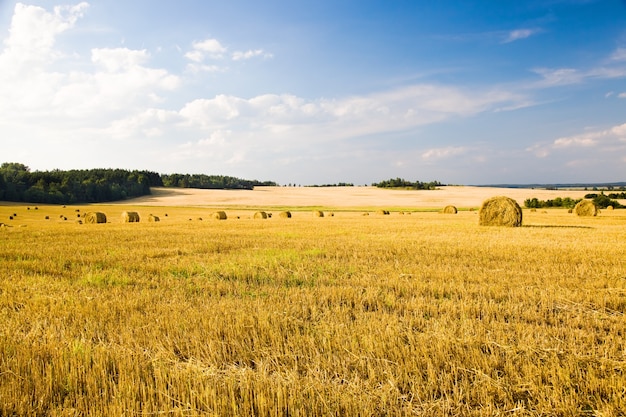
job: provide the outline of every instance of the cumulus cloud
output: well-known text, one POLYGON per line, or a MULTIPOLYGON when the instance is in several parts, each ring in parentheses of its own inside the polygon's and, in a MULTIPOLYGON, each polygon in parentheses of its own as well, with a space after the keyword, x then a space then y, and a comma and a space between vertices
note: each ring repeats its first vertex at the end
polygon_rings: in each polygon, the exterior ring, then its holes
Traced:
POLYGON ((199 42, 194 42, 192 51, 189 51, 185 56, 195 62, 200 62, 207 56, 213 59, 222 59, 227 50, 227 48, 221 45, 221 43, 216 39, 207 39, 199 42))
POLYGON ((88 7, 88 3, 83 3, 73 6, 57 6, 51 13, 40 7, 17 3, 15 7, 9 30, 9 37, 4 40, 5 47, 2 55, 5 62, 9 60, 12 65, 21 66, 28 63, 46 61, 54 57, 53 48, 57 35, 64 32, 73 27, 78 19, 83 16, 84 12, 88 7))
POLYGON ((87 2, 73 6, 59 6, 50 11, 39 7, 17 4, 12 18, 8 37, 3 42, 4 47, 0 52, 0 122, 29 125, 34 118, 41 124, 47 123, 47 131, 74 129, 92 130, 110 123, 110 118, 123 111, 131 111, 162 100, 157 92, 174 90, 180 85, 180 78, 163 69, 149 67, 150 55, 147 50, 134 50, 126 48, 95 48, 90 51, 91 61, 81 60, 80 55, 68 55, 56 46, 58 36, 76 25, 88 8, 87 2), (80 62, 73 71, 60 72, 55 65, 65 62, 80 62))
POLYGON ((211 99, 196 99, 186 104, 180 112, 190 125, 205 129, 216 129, 232 125, 251 132, 271 133, 274 138, 292 136, 314 141, 325 141, 351 138, 379 133, 405 130, 455 117, 467 116, 492 109, 506 103, 524 99, 507 91, 469 92, 449 87, 430 85, 416 85, 368 95, 329 99, 308 100, 292 95, 282 95, 266 94, 248 99, 226 95, 218 95, 211 99))
POLYGON ((528 38, 542 31, 537 28, 526 28, 524 29, 518 29, 510 31, 502 42, 503 43, 508 43, 513 42, 519 40, 528 38))
POLYGON ((622 141, 626 140, 626 123, 606 129, 593 131, 567 137, 558 138, 553 143, 553 148, 583 147, 602 146, 610 145, 616 141, 622 141))

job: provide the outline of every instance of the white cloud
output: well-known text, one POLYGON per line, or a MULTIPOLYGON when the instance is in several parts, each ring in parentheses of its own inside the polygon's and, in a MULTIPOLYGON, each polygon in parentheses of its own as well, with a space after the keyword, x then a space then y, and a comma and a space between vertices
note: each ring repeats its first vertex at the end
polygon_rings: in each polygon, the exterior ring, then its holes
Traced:
POLYGON ((245 60, 260 56, 262 56, 266 58, 271 58, 273 54, 267 53, 262 49, 257 49, 255 50, 249 50, 244 52, 242 51, 235 51, 232 55, 232 59, 235 61, 241 60, 245 60))
POLYGON ((519 29, 508 32, 507 37, 501 43, 508 43, 527 38, 541 32, 541 30, 536 28, 531 28, 529 29, 519 29))
POLYGON ((626 123, 607 129, 593 131, 567 137, 558 138, 553 142, 552 147, 556 149, 560 148, 589 147, 596 147, 600 146, 604 147, 611 146, 617 141, 621 141, 626 140, 626 123))
POLYGON ((626 98, 626 92, 623 92, 618 94, 618 98, 626 98))
POLYGON ((48 137, 52 137, 56 131, 63 132, 74 129, 93 132, 93 130, 111 124, 121 113, 131 114, 152 104, 164 101, 157 92, 175 90, 180 84, 180 78, 163 69, 149 67, 150 55, 146 50, 134 50, 126 48, 95 48, 91 50, 91 61, 86 61, 78 54, 69 56, 55 46, 58 36, 74 26, 88 7, 87 2, 73 6, 60 6, 49 12, 42 8, 18 4, 15 8, 8 37, 4 41, 4 47, 0 52, 0 124, 7 124, 29 126, 34 119, 49 132, 48 137), (78 63, 72 71, 60 72, 55 65, 60 62, 78 63))
POLYGON ((206 39, 206 40, 195 42, 192 45, 193 49, 185 54, 185 57, 194 62, 199 63, 203 61, 207 56, 212 59, 222 59, 227 50, 217 39, 206 39))
POLYGON ((610 59, 613 61, 626 61, 626 48, 619 48, 611 55, 610 59))
POLYGON ((116 72, 122 70, 127 70, 131 68, 140 66, 148 61, 150 56, 146 50, 132 50, 125 48, 103 48, 99 49, 91 49, 92 62, 102 65, 108 72, 116 72))
POLYGON ((265 132, 273 137, 296 137, 317 142, 352 138, 364 135, 405 130, 455 117, 461 117, 491 110, 505 103, 515 102, 524 98, 505 91, 469 92, 450 87, 431 85, 417 85, 374 94, 333 99, 308 100, 292 95, 279 95, 267 94, 248 99, 220 94, 212 99, 196 99, 186 104, 179 113, 192 125, 205 129, 223 128, 231 124, 242 130, 261 135, 265 132))
POLYGON ((17 3, 14 10, 9 29, 9 36, 3 40, 4 47, 0 55, 0 84, 10 84, 15 81, 9 78, 23 79, 36 72, 40 66, 51 62, 63 55, 60 51, 54 50, 54 44, 58 35, 72 28, 88 7, 88 3, 81 3, 75 6, 57 6, 52 13, 40 7, 17 3))
POLYGON ((458 155, 463 154, 467 152, 467 148, 459 146, 456 147, 452 146, 441 148, 436 148, 430 149, 422 153, 422 159, 440 159, 447 158, 458 155))
MULTIPOLYGON (((550 87, 577 84, 582 83, 590 79, 609 79, 622 78, 626 77, 626 68, 621 63, 621 61, 626 61, 626 48, 621 48, 614 52, 605 64, 587 69, 563 68, 535 68, 531 71, 542 77, 542 80, 531 85, 533 87, 550 87)), ((613 92, 606 94, 606 97, 610 96, 613 92)))
POLYGON ((557 86, 581 83, 586 76, 578 70, 570 68, 549 69, 547 68, 537 68, 532 71, 541 76, 543 79, 539 84, 540 86, 545 87, 557 86))

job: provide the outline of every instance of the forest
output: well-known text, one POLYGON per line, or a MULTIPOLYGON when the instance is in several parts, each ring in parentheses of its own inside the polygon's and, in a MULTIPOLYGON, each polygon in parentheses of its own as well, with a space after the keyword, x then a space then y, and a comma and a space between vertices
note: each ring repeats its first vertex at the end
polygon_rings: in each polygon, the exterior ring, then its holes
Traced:
POLYGON ((276 183, 245 180, 226 176, 219 176, 179 174, 164 175, 154 172, 142 170, 104 169, 72 170, 32 171, 25 164, 4 162, 0 167, 0 201, 55 204, 99 203, 123 200, 150 194, 150 187, 164 186, 170 187, 219 189, 251 189, 257 185, 274 185, 276 183))

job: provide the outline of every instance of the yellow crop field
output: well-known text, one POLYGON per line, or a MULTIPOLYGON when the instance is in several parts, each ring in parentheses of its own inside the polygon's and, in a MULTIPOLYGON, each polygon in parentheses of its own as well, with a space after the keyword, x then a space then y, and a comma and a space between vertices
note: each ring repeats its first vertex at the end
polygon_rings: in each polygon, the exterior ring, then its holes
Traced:
POLYGON ((624 416, 626 409, 626 210, 603 211, 599 216, 583 218, 559 209, 524 213, 522 228, 478 226, 478 213, 461 207, 457 214, 402 209, 380 216, 374 209, 334 208, 332 216, 316 217, 309 208, 290 206, 291 218, 275 215, 266 219, 253 219, 256 208, 224 207, 228 219, 215 220, 212 207, 149 205, 66 206, 0 205, 0 252, 0 416, 578 416, 624 416), (107 224, 78 224, 86 211, 104 212, 107 224), (142 219, 136 223, 122 223, 123 211, 136 211, 142 219), (160 222, 147 222, 149 213, 159 217, 160 222))

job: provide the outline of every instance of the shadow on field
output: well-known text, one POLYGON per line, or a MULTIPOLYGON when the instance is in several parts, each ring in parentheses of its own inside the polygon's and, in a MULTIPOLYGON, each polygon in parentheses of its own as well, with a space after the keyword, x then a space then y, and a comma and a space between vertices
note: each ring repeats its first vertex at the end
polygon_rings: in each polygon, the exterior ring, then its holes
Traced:
POLYGON ((522 225, 522 227, 531 228, 565 228, 584 229, 593 229, 593 227, 589 226, 566 225, 565 225, 522 225))

